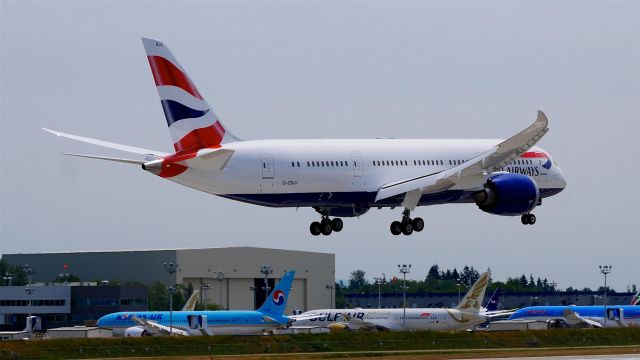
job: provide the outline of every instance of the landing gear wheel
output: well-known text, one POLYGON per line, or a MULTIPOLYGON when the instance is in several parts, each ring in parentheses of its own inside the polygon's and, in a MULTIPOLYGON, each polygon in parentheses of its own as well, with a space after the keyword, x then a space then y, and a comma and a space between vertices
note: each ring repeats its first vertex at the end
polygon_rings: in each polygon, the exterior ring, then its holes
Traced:
POLYGON ((401 230, 404 235, 411 235, 413 232, 414 231, 413 226, 411 221, 403 221, 401 224, 401 230))
POLYGON ((320 229, 322 234, 326 236, 330 235, 332 232, 332 230, 331 221, 327 219, 323 219, 321 223, 320 224, 320 229))
POLYGON ((331 226, 332 230, 336 232, 340 232, 343 228, 343 221, 339 218, 333 218, 335 219, 331 220, 331 226))
POLYGON ((393 235, 400 235, 402 232, 401 223, 397 221, 393 221, 390 226, 390 230, 393 235))
POLYGON ((536 216, 533 214, 524 214, 521 216, 521 220, 522 224, 527 225, 532 225, 536 223, 536 216))
POLYGON ((317 236, 320 235, 321 231, 321 224, 318 222, 312 222, 310 225, 310 231, 313 236, 317 236))
POLYGON ((412 220, 412 224, 413 228, 414 231, 419 232, 423 230, 424 228, 424 221, 422 218, 418 217, 412 220))
POLYGON ((536 223, 536 219, 537 220, 535 215, 533 214, 529 214, 529 218, 528 221, 529 225, 533 225, 536 223))

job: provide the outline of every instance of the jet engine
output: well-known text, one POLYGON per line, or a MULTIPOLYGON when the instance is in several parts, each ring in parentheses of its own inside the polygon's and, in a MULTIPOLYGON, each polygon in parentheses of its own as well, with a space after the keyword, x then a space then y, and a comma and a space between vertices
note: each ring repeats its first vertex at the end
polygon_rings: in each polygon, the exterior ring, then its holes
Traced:
POLYGON ((475 194, 473 198, 480 209, 491 214, 507 216, 513 216, 525 214, 531 211, 539 204, 540 198, 539 188, 533 179, 525 175, 510 173, 500 173, 489 178, 485 184, 483 190, 475 194))
POLYGON ((125 337, 136 337, 151 336, 151 334, 143 328, 138 326, 139 327, 130 327, 126 329, 124 333, 125 337))

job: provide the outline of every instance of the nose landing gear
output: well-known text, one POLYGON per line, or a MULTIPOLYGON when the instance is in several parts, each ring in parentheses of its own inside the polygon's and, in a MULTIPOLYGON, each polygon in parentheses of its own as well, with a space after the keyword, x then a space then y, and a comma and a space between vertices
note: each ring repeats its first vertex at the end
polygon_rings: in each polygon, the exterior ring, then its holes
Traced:
POLYGON ((333 232, 340 232, 343 228, 343 221, 339 218, 329 219, 329 216, 323 215, 321 222, 312 222, 310 225, 310 233, 315 236, 322 234, 326 236, 330 235, 333 232))
POLYGON ((401 233, 405 235, 410 235, 414 232, 421 232, 424 228, 424 220, 419 217, 412 219, 410 217, 410 211, 405 209, 401 221, 393 221, 390 226, 390 230, 393 235, 400 235, 401 233))

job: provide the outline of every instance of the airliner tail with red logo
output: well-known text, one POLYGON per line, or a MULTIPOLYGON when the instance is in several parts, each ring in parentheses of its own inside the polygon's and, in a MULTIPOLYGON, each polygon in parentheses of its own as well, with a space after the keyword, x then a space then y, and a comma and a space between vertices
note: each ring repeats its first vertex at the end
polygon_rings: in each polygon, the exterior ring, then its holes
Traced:
MULTIPOLYGON (((326 235, 343 230, 343 217, 356 217, 376 208, 403 208, 398 219, 389 223, 392 235, 409 235, 423 230, 425 223, 422 218, 410 216, 421 206, 451 203, 475 203, 479 209, 489 214, 520 217, 523 224, 532 225, 537 221, 533 211, 545 199, 562 191, 566 184, 562 171, 547 151, 534 145, 549 131, 547 117, 539 110, 533 124, 505 140, 499 139, 327 139, 239 140, 214 112, 185 70, 165 44, 157 40, 142 39, 172 141, 173 151, 165 152, 130 146, 44 129, 59 136, 136 154, 136 159, 77 154, 69 155, 141 165, 142 169, 171 181, 211 194, 234 200, 268 207, 313 208, 321 218, 309 224, 310 234, 326 235)), ((427 129, 416 128, 415 134, 425 133, 427 129)), ((296 123, 303 127, 306 120, 300 119, 296 123)), ((393 119, 401 127, 403 119, 393 119)), ((244 121, 263 122, 261 118, 244 121)))

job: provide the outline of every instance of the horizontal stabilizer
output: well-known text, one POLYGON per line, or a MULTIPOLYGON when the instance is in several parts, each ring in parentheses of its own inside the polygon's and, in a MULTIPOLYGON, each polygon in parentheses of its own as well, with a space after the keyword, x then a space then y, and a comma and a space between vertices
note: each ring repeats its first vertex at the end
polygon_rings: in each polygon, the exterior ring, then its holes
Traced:
POLYGON ((127 152, 134 153, 141 155, 152 155, 158 157, 163 157, 169 155, 168 153, 142 148, 119 144, 91 138, 68 134, 45 128, 41 128, 44 130, 57 136, 91 144, 104 147, 127 152))
POLYGON ((104 160, 118 162, 133 164, 137 165, 141 165, 145 163, 145 161, 139 160, 127 159, 108 157, 101 156, 89 155, 70 153, 61 153, 64 155, 79 157, 94 159, 104 160))

